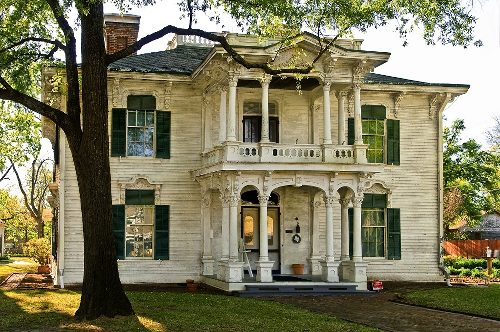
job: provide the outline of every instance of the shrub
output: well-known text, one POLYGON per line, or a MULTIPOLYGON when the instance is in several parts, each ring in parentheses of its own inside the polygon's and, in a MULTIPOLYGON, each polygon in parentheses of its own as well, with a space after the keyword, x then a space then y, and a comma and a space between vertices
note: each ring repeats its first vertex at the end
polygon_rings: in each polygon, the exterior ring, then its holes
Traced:
POLYGON ((49 240, 44 238, 38 239, 33 239, 24 244, 23 251, 25 255, 31 258, 36 262, 41 265, 45 265, 49 263, 49 258, 51 254, 51 246, 49 240))
POLYGON ((5 256, 0 256, 0 261, 9 261, 10 259, 9 255, 3 255, 5 256))

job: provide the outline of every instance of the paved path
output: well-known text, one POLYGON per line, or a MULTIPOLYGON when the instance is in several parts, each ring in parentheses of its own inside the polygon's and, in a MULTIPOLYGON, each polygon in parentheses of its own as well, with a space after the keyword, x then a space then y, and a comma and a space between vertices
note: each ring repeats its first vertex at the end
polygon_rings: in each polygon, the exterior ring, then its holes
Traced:
POLYGON ((8 290, 12 289, 16 289, 20 284, 26 275, 28 273, 12 273, 0 286, 1 289, 6 289, 8 290))
POLYGON ((468 315, 452 313, 438 310, 429 309, 392 302, 395 297, 393 294, 381 294, 370 296, 328 296, 280 297, 273 298, 273 300, 294 305, 311 311, 329 314, 338 318, 374 327, 387 331, 408 332, 419 331, 454 332, 458 331, 463 332, 469 331, 500 332, 500 321, 491 320, 468 315))

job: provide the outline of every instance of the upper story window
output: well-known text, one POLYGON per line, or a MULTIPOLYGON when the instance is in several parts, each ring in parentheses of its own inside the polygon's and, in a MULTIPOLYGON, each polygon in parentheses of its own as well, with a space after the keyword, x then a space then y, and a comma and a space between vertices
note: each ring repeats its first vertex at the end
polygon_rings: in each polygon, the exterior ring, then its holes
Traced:
POLYGON ((156 110, 156 97, 149 95, 130 95, 127 99, 127 109, 116 108, 112 110, 112 126, 111 149, 111 156, 137 156, 163 158, 167 159, 170 158, 170 131, 171 113, 167 112, 156 110))
MULTIPOLYGON (((367 154, 367 159, 369 163, 382 163, 399 165, 400 161, 400 142, 399 144, 400 133, 399 120, 386 119, 386 107, 379 105, 362 105, 362 129, 363 143, 368 145, 367 154)), ((348 118, 348 144, 354 144, 354 118, 348 118)))
MULTIPOLYGON (((257 101, 245 101, 243 105, 243 142, 248 142, 255 143, 260 142, 261 138, 262 112, 262 103, 257 101)), ((273 102, 270 102, 268 107, 269 119, 269 140, 272 142, 278 142, 279 138, 279 132, 278 109, 277 104, 273 102)))

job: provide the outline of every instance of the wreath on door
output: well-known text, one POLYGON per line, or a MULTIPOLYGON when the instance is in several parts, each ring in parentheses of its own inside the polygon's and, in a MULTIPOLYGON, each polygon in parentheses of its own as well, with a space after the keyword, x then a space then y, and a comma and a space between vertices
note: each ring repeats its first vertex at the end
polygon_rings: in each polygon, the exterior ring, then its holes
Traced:
POLYGON ((299 234, 295 234, 294 236, 293 234, 292 241, 292 242, 297 244, 301 242, 301 236, 299 234))

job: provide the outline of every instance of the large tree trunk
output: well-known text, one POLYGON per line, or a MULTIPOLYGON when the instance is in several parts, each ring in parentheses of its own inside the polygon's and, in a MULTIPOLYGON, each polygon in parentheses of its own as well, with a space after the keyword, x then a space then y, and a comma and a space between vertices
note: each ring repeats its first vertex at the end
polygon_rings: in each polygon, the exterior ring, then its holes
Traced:
POLYGON ((93 319, 103 315, 111 317, 118 315, 130 315, 134 313, 130 303, 123 290, 119 277, 111 223, 111 180, 109 160, 107 87, 107 69, 105 63, 105 52, 103 36, 103 11, 102 2, 90 6, 89 13, 85 16, 81 16, 82 36, 82 92, 83 136, 80 142, 70 135, 68 139, 72 153, 78 180, 83 224, 84 244, 84 274, 80 306, 75 315, 79 319, 93 319))
POLYGON ((36 218, 36 222, 37 234, 38 238, 44 238, 44 223, 43 218, 44 217, 40 216, 36 218))

